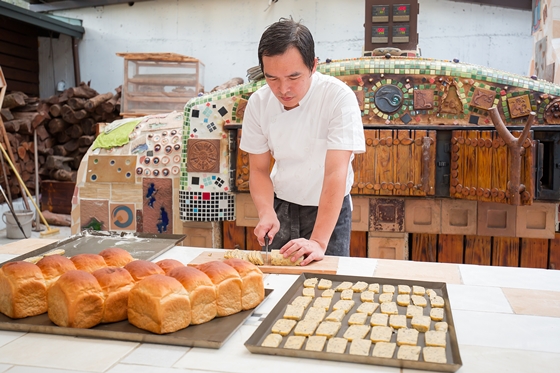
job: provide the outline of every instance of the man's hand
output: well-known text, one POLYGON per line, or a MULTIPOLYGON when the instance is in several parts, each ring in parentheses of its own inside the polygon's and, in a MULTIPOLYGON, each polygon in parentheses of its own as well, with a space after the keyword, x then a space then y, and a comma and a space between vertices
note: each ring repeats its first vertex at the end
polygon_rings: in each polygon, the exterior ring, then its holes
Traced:
POLYGON ((264 237, 268 232, 269 240, 269 245, 273 241, 275 234, 280 230, 280 224, 276 215, 273 210, 272 213, 261 217, 257 225, 254 230, 254 233, 256 236, 260 246, 265 246, 264 237))
POLYGON ((308 240, 304 238, 298 238, 290 241, 286 244, 280 249, 280 253, 286 258, 291 257, 291 261, 293 262, 297 261, 300 257, 305 256, 305 259, 299 265, 304 266, 314 261, 319 261, 323 259, 326 248, 324 248, 316 241, 312 240, 308 240))

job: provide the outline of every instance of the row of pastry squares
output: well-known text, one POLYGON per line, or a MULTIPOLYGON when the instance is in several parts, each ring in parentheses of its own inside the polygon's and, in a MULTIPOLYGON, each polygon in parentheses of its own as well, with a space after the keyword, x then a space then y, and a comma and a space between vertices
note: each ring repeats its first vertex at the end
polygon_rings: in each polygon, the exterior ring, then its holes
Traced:
POLYGON ((0 269, 0 312, 11 318, 16 319, 47 313, 51 321, 58 326, 81 328, 89 328, 101 323, 107 323, 125 320, 138 327, 159 334, 167 333, 183 329, 189 325, 205 323, 216 317, 226 316, 256 307, 264 298, 263 274, 258 267, 246 261, 235 259, 208 262, 195 267, 187 266, 176 260, 166 259, 155 263, 143 260, 135 260, 128 251, 120 248, 108 248, 97 254, 79 254, 68 258, 61 255, 45 256, 35 264, 23 261, 6 263, 0 269))

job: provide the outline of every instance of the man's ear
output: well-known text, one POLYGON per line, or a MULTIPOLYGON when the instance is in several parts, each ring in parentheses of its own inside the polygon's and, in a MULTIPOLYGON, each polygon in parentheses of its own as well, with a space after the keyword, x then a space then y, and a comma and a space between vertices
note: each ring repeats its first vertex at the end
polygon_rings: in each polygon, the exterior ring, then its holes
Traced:
POLYGON ((314 59, 313 69, 312 70, 312 74, 315 73, 317 66, 318 62, 318 58, 316 56, 314 59))

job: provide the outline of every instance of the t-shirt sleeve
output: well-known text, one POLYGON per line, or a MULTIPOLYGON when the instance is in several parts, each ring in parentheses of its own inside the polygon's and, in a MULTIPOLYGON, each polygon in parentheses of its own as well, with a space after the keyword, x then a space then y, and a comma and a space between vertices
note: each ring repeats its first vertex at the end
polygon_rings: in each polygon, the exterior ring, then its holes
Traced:
POLYGON ((355 153, 365 153, 365 140, 360 108, 356 96, 350 88, 346 87, 348 89, 343 89, 338 93, 338 97, 333 108, 332 118, 329 124, 329 129, 327 137, 327 149, 332 150, 351 150, 355 153))
POLYGON ((240 149, 251 154, 261 154, 269 151, 268 140, 264 134, 262 128, 262 124, 259 119, 260 105, 259 98, 254 93, 249 99, 244 113, 242 125, 242 131, 240 145, 240 149))

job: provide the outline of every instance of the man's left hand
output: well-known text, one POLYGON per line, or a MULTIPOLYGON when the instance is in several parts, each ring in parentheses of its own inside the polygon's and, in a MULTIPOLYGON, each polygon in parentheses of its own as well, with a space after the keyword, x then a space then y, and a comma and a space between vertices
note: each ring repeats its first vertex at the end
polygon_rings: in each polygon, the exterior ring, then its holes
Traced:
POLYGON ((280 249, 280 253, 286 258, 290 257, 291 261, 293 262, 297 261, 300 257, 305 256, 305 259, 299 265, 304 266, 314 261, 319 261, 323 259, 325 250, 317 241, 305 239, 306 238, 299 238, 290 241, 286 244, 280 249))

